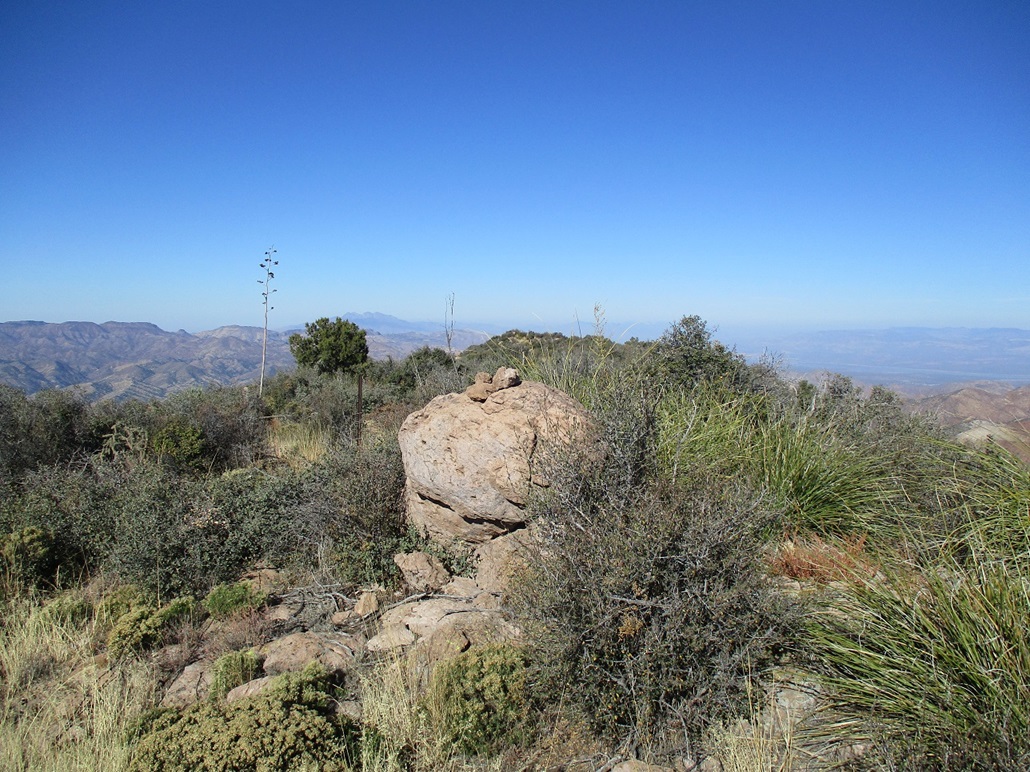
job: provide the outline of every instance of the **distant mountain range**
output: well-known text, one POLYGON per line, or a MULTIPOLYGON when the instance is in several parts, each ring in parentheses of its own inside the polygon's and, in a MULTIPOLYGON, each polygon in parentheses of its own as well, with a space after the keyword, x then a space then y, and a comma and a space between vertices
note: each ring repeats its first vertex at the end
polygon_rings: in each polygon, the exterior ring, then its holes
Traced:
MULTIPOLYGON (((145 322, 77 322, 55 323, 23 321, 0 323, 0 381, 31 393, 47 388, 74 388, 89 399, 159 398, 196 385, 254 382, 259 378, 262 328, 233 325, 196 333, 170 332, 145 322)), ((737 344, 738 350, 752 360, 764 350, 781 355, 787 369, 813 379, 820 372, 840 372, 865 385, 883 384, 915 399, 976 386, 983 394, 1030 384, 1030 331, 1017 329, 894 328, 882 330, 822 331, 737 344)), ((371 357, 400 359, 421 346, 447 347, 443 323, 410 322, 382 313, 350 313, 341 315, 366 330, 371 357)), ((287 338, 295 330, 269 331, 266 375, 294 365, 287 338)), ((456 352, 490 338, 484 330, 453 330, 452 347, 456 352)))
MULTIPOLYGON (((262 328, 232 325, 193 334, 184 331, 168 332, 152 324, 141 322, 79 322, 49 323, 36 321, 0 322, 0 381, 31 394, 47 388, 72 388, 89 400, 134 398, 144 400, 161 398, 177 391, 200 385, 256 382, 260 374, 262 328)), ((371 357, 376 359, 401 358, 423 346, 447 347, 443 325, 410 323, 382 314, 351 314, 346 317, 365 329, 371 357)), ((268 332, 266 375, 296 366, 287 341, 294 330, 268 332)), ((456 352, 489 338, 485 331, 453 330, 452 347, 456 352)))

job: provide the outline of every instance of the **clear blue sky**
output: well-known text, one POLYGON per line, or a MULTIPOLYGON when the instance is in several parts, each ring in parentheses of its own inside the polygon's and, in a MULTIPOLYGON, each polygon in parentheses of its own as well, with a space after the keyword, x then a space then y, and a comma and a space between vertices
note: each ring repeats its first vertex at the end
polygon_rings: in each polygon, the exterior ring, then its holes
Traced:
POLYGON ((259 262, 272 244, 280 260, 270 326, 280 328, 349 311, 378 311, 413 320, 443 319, 446 296, 454 292, 457 327, 479 323, 567 330, 600 303, 611 321, 662 324, 696 313, 717 327, 1030 326, 1030 2, 648 1, 487 1, 338 2, 25 0, 0 4, 0 319, 151 321, 171 330, 262 323, 259 262))

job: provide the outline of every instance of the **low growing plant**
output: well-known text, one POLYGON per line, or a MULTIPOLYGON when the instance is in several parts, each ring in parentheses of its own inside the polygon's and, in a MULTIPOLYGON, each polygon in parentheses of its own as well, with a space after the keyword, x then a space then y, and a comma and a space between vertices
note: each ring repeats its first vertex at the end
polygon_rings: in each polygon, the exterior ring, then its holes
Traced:
POLYGON ((261 658, 251 649, 226 653, 217 659, 212 667, 211 685, 208 698, 216 701, 222 699, 233 689, 256 678, 261 671, 261 658))
POLYGON ((214 619, 222 619, 243 611, 250 611, 261 607, 267 601, 267 593, 256 589, 251 583, 243 581, 231 584, 220 584, 211 589, 202 602, 203 606, 214 619))
POLYGON ((472 648, 456 657, 438 664, 434 671, 423 702, 432 722, 438 729, 444 742, 464 753, 476 755, 490 755, 505 747, 523 745, 531 738, 532 732, 528 686, 528 671, 524 652, 517 646, 507 643, 493 643, 472 648))
POLYGON ((281 675, 270 688, 258 695, 229 704, 222 702, 202 702, 180 711, 164 711, 151 716, 149 724, 142 724, 129 768, 131 772, 168 772, 172 770, 201 769, 217 772, 234 772, 238 770, 262 770, 273 772, 314 768, 326 772, 350 770, 357 753, 359 730, 354 723, 336 713, 330 695, 331 685, 323 668, 313 665, 300 672, 281 675))
POLYGON ((146 603, 136 606, 125 613, 116 621, 107 639, 109 655, 115 659, 120 659, 157 645, 168 631, 177 623, 189 617, 194 611, 195 603, 191 597, 181 597, 159 607, 146 603))
POLYGON ((920 571, 899 564, 883 576, 863 582, 853 578, 841 586, 828 605, 810 618, 807 637, 814 663, 830 696, 828 712, 834 741, 874 743, 892 769, 1026 769, 1030 761, 1030 576, 990 561, 974 565, 948 562, 920 571))
POLYGON ((533 658, 538 664, 541 699, 576 705, 598 733, 618 742, 664 744, 671 725, 688 744, 696 744, 709 724, 746 713, 750 680, 761 679, 780 657, 798 627, 792 603, 767 582, 760 556, 776 518, 760 506, 753 494, 711 479, 673 490, 645 489, 630 494, 602 490, 581 498, 588 487, 581 479, 574 496, 556 497, 536 513, 537 523, 543 542, 519 591, 513 595, 533 658))

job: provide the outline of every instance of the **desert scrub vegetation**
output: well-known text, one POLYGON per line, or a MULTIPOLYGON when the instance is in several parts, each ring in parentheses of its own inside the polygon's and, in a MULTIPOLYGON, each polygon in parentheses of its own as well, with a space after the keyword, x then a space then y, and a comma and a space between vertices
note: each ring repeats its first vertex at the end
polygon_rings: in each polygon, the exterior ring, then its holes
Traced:
POLYGON ((303 672, 282 674, 264 693, 228 704, 220 701, 201 702, 181 711, 172 709, 152 711, 142 716, 135 727, 136 737, 128 768, 132 772, 153 772, 203 769, 224 772, 236 770, 265 770, 269 772, 306 769, 344 772, 354 768, 351 761, 358 756, 358 727, 349 719, 334 714, 331 687, 324 670, 309 665, 303 672))
POLYGON ((958 447, 929 418, 910 414, 895 395, 832 375, 819 384, 787 379, 769 362, 751 364, 719 342, 701 319, 685 316, 657 341, 613 343, 598 312, 593 333, 574 336, 513 331, 456 356, 426 348, 399 362, 366 362, 358 372, 323 374, 305 367, 268 378, 260 395, 251 387, 191 390, 162 401, 88 404, 56 391, 28 397, 0 386, 0 767, 15 769, 525 769, 579 762, 587 769, 634 757, 670 764, 716 757, 724 768, 825 768, 840 761, 862 769, 1025 769, 1030 761, 1029 701, 1030 469, 999 447, 958 447), (468 573, 470 556, 448 555, 406 527, 397 429, 408 412, 503 365, 571 393, 591 411, 597 432, 571 453, 538 449, 545 486, 528 505, 537 550, 506 603, 524 633, 518 643, 475 647, 432 672, 408 654, 361 665, 361 721, 340 718, 341 686, 315 670, 286 677, 269 691, 227 705, 227 691, 260 673, 261 595, 239 581, 243 571, 263 565, 340 593, 398 584, 394 552, 426 548, 468 573), (226 630, 207 652, 217 663, 210 700, 187 709, 157 709, 171 672, 198 644, 207 614, 226 630), (812 691, 815 710, 791 725, 770 725, 765 714, 783 684, 812 691))

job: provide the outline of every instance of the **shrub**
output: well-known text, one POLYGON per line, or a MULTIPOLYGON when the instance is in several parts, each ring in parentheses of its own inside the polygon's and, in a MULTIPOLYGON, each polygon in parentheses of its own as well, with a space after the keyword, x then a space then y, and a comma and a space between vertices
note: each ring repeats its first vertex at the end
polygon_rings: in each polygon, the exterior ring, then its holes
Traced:
POLYGON ((301 673, 290 673, 279 677, 274 685, 261 694, 229 704, 221 702, 201 702, 181 711, 167 711, 151 716, 151 722, 140 727, 140 736, 128 768, 134 772, 157 772, 167 770, 202 769, 215 771, 264 770, 270 772, 302 769, 347 770, 356 746, 359 730, 351 721, 335 714, 329 692, 330 686, 324 670, 310 665, 301 673))
POLYGON ((257 609, 265 603, 268 595, 264 592, 256 589, 249 582, 240 582, 233 584, 221 584, 216 586, 208 593, 203 602, 205 608, 211 616, 217 619, 221 619, 245 610, 257 609))
POLYGON ((181 469, 197 469, 201 464, 204 447, 203 433, 200 428, 186 423, 180 420, 173 420, 163 427, 153 436, 152 443, 154 451, 160 457, 169 459, 175 466, 181 469))
POLYGON ((751 379, 749 370, 743 357, 713 338, 713 334, 701 318, 694 315, 685 317, 669 327, 658 342, 652 364, 654 374, 665 381, 667 385, 688 390, 702 384, 712 385, 717 384, 734 391, 746 391, 751 379))
POLYGON ((26 472, 44 465, 66 461, 79 452, 90 452, 94 447, 88 424, 88 406, 85 401, 67 392, 58 390, 44 390, 28 398, 21 390, 0 383, 0 485, 8 485, 26 472))
MULTIPOLYGON (((634 456, 618 450, 610 456, 600 454, 547 474, 553 483, 546 496, 534 504, 534 521, 543 542, 513 600, 526 632, 529 649, 540 669, 541 699, 575 704, 598 733, 618 741, 662 743, 670 723, 695 743, 712 722, 746 713, 749 680, 763 677, 777 661, 798 627, 791 602, 776 592, 766 580, 761 559, 766 537, 777 523, 777 516, 763 507, 759 497, 744 486, 698 473, 672 487, 646 476, 627 482, 627 472, 607 460, 634 456)), ((619 435, 635 443, 633 431, 619 435)))
POLYGON ((0 564, 9 584, 32 587, 41 587, 52 582, 59 565, 59 559, 53 534, 38 527, 29 526, 0 538, 0 564))
POLYGON ((493 754, 502 748, 524 744, 531 735, 526 661, 523 652, 513 644, 495 643, 475 647, 450 660, 438 664, 434 671, 424 703, 432 721, 445 743, 465 753, 476 754, 493 754))
POLYGON ((164 419, 169 425, 183 427, 186 433, 181 439, 186 445, 180 449, 188 450, 195 442, 193 436, 198 430, 202 439, 200 458, 193 462, 196 466, 202 460, 214 470, 222 471, 246 466, 265 455, 267 431, 261 399, 245 387, 211 387, 204 389, 192 389, 174 394, 160 404, 161 412, 169 417, 164 419))
POLYGON ((405 479, 399 448, 395 434, 357 447, 345 448, 330 457, 314 471, 317 486, 330 494, 332 505, 320 525, 320 539, 334 559, 333 569, 339 580, 352 584, 386 583, 397 573, 392 557, 399 549, 407 534, 404 513, 403 495, 405 479))
POLYGON ((176 623, 190 616, 194 610, 194 602, 192 598, 185 597, 176 599, 158 608, 148 604, 137 605, 118 618, 108 636, 108 654, 115 659, 120 659, 157 645, 176 623))

